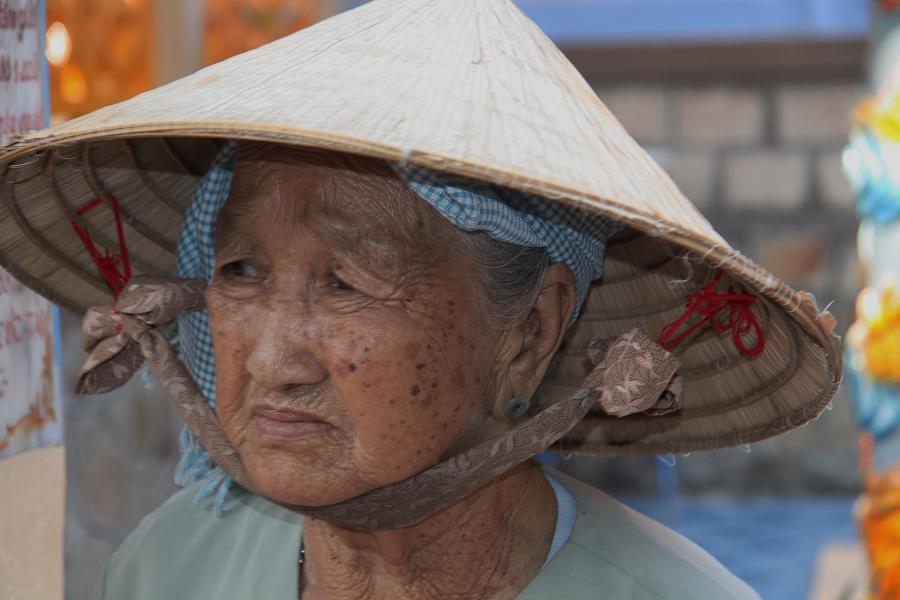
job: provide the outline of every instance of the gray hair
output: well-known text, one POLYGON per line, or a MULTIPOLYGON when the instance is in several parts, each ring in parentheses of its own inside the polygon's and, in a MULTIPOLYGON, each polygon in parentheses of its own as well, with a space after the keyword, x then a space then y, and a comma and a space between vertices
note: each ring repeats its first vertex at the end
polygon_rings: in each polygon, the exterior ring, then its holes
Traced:
MULTIPOLYGON (((480 297, 475 308, 487 326, 494 329, 507 330, 523 323, 537 299, 551 262, 551 256, 545 247, 528 247, 498 240, 485 233, 463 233, 467 241, 478 269, 480 297)), ((542 380, 532 395, 532 403, 526 415, 532 416, 544 408, 546 391, 556 377, 560 357, 556 355, 552 359, 542 380)))
POLYGON ((498 329, 509 329, 523 322, 536 300, 551 262, 551 256, 545 247, 528 247, 498 240, 484 233, 465 233, 469 240, 474 260, 479 272, 481 299, 477 308, 488 326, 498 329))

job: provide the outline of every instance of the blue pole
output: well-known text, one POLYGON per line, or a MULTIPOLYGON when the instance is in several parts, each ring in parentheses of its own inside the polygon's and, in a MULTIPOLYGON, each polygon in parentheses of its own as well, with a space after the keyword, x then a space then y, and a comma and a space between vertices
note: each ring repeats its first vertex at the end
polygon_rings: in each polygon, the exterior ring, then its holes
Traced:
POLYGON ((655 463, 655 472, 658 496, 659 516, 660 521, 671 527, 675 525, 679 517, 677 465, 675 457, 670 455, 657 456, 655 463))

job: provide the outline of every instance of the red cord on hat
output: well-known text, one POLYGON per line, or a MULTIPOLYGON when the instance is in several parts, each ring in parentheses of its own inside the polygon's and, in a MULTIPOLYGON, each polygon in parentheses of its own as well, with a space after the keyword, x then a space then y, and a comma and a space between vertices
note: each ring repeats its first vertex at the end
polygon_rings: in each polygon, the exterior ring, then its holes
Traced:
POLYGON ((721 332, 731 331, 733 340, 736 346, 743 355, 753 357, 758 355, 764 350, 765 344, 764 334, 756 316, 750 308, 756 298, 755 294, 737 293, 730 287, 726 293, 721 293, 716 290, 723 274, 719 271, 709 283, 697 292, 688 295, 685 313, 675 321, 665 327, 657 342, 666 349, 671 350, 704 325, 710 323, 715 330, 721 332), (703 317, 673 339, 670 339, 687 321, 694 313, 703 317), (742 337, 751 332, 755 334, 756 342, 752 347, 747 348, 742 337), (726 314, 724 320, 715 318, 722 313, 726 314))
MULTIPOLYGON (((110 287, 116 297, 131 278, 131 271, 128 251, 117 198, 110 193, 109 198, 115 221, 118 239, 119 254, 105 248, 103 255, 98 250, 86 228, 70 219, 71 226, 82 242, 98 270, 110 287), (121 271, 118 269, 121 264, 121 271)), ((84 214, 102 203, 101 198, 95 198, 76 209, 79 216, 84 214)))

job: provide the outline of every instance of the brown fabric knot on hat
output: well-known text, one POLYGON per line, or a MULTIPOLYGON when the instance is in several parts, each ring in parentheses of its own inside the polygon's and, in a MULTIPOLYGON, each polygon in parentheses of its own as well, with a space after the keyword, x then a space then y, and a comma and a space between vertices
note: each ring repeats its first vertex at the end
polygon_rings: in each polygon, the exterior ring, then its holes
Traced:
POLYGON ((596 337, 591 339, 587 348, 588 357, 595 366, 582 385, 582 389, 589 389, 602 410, 609 415, 619 417, 640 413, 651 416, 660 416, 680 410, 682 405, 683 381, 677 371, 681 363, 672 353, 642 333, 636 325, 630 332, 618 337, 596 337))
POLYGON ((180 312, 203 307, 205 303, 204 293, 207 283, 202 279, 175 279, 145 276, 137 276, 126 286, 113 306, 89 308, 82 321, 82 347, 89 355, 79 374, 77 389, 78 394, 96 394, 105 393, 124 385, 141 365, 144 359, 138 339, 148 331, 148 326, 158 327, 172 322, 180 312))
POLYGON ((82 347, 90 354, 79 373, 77 388, 78 394, 96 394, 108 392, 127 383, 144 361, 215 462, 245 488, 254 489, 234 448, 226 438, 219 419, 205 399, 196 383, 159 327, 172 322, 180 312, 205 307, 206 280, 137 276, 123 290, 113 306, 92 308, 87 311, 82 321, 82 347))

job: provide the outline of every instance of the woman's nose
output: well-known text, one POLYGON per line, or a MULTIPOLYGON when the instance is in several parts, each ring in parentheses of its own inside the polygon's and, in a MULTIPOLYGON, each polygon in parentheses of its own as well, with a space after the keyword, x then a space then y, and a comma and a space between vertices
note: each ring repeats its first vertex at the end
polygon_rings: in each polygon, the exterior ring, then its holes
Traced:
POLYGON ((260 386, 275 391, 283 391, 295 385, 313 385, 323 382, 328 376, 328 372, 300 334, 286 326, 281 319, 269 319, 257 337, 252 350, 247 358, 245 365, 249 375, 260 386))

